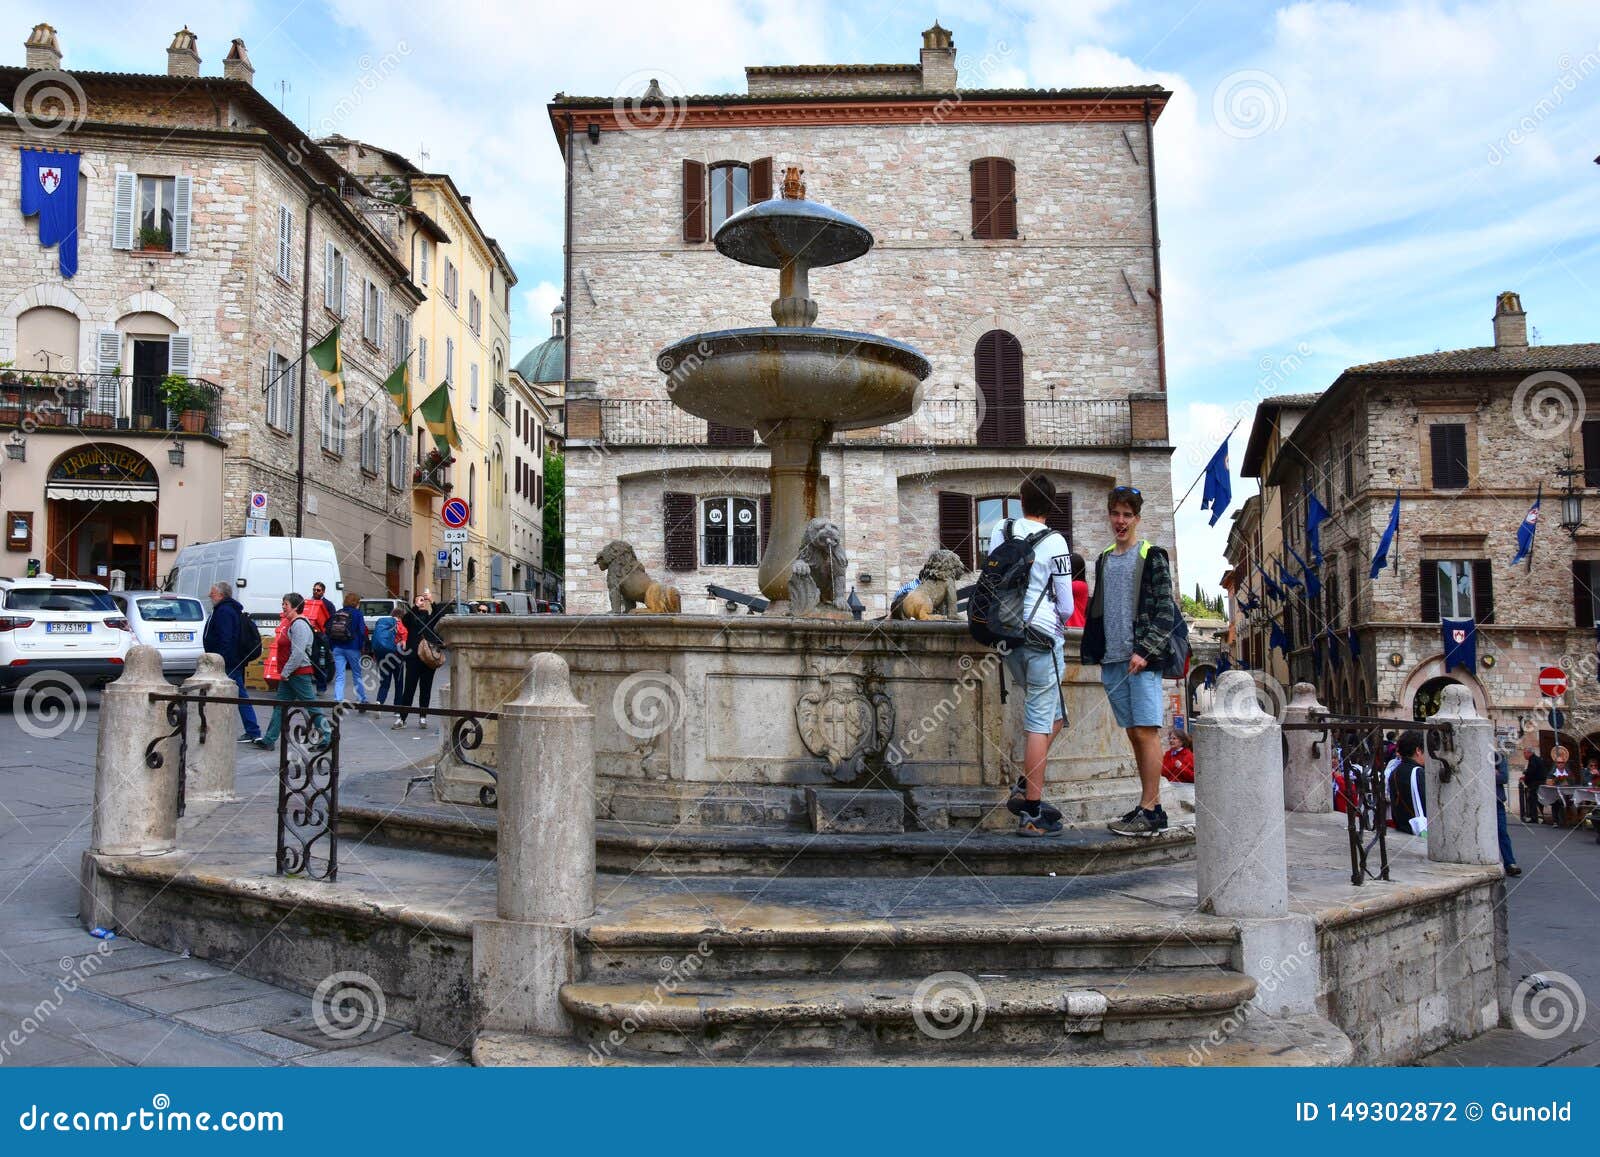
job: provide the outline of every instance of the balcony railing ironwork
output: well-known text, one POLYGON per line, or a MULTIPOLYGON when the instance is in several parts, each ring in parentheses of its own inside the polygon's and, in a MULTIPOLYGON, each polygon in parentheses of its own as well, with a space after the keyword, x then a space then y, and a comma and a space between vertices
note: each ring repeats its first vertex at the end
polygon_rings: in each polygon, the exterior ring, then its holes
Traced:
POLYGON ((40 428, 66 427, 80 429, 177 431, 221 437, 220 387, 202 378, 188 377, 188 386, 199 389, 205 400, 204 408, 185 412, 170 409, 162 399, 162 376, 27 372, 11 370, 0 373, 0 426, 31 425, 40 428))

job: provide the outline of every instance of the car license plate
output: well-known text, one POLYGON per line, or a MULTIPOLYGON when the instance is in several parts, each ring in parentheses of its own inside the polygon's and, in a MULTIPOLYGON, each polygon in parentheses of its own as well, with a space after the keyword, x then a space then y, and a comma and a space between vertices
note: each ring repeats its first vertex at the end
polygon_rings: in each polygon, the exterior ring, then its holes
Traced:
POLYGON ((86 623, 62 622, 51 622, 45 624, 47 634, 86 634, 90 632, 90 624, 86 623))
POLYGON ((192 642, 195 635, 191 632, 159 632, 159 641, 168 643, 187 642, 192 642))

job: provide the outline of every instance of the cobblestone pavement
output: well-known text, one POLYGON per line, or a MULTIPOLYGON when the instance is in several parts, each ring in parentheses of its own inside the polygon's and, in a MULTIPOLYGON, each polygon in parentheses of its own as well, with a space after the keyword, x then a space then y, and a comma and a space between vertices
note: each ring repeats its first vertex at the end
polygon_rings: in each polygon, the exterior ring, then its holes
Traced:
MULTIPOLYGON (((346 1041, 319 1028, 311 996, 263 983, 222 967, 122 939, 100 940, 83 931, 77 920, 79 861, 89 841, 98 705, 91 692, 86 709, 54 721, 33 717, 25 730, 8 701, 0 702, 0 1065, 80 1066, 465 1065, 464 1055, 386 1024, 346 1041)), ((438 727, 390 731, 391 716, 346 718, 340 758, 346 771, 410 763, 438 748, 438 727)), ((241 746, 239 782, 242 792, 270 785, 277 754, 241 746)))
MULTIPOLYGON (((88 844, 98 706, 92 694, 75 727, 49 737, 37 733, 61 725, 35 720, 24 730, 7 702, 0 711, 0 1065, 460 1065, 463 1055, 388 1025, 347 1042, 331 1038, 316 1027, 310 996, 260 982, 221 967, 122 939, 97 940, 78 926, 77 880, 80 856, 88 844)), ((1480 1065, 1600 1065, 1600 1014, 1587 1006, 1600 998, 1600 964, 1595 927, 1600 911, 1600 849, 1590 831, 1530 827, 1512 820, 1512 835, 1525 875, 1508 883, 1512 978, 1540 974, 1553 986, 1524 1003, 1529 1031, 1506 1027, 1433 1055, 1427 1064, 1480 1065)), ((437 727, 391 731, 387 716, 348 718, 340 753, 347 772, 408 764, 428 756, 440 742, 437 727)), ((274 754, 241 747, 240 790, 258 790, 271 783, 274 754)))

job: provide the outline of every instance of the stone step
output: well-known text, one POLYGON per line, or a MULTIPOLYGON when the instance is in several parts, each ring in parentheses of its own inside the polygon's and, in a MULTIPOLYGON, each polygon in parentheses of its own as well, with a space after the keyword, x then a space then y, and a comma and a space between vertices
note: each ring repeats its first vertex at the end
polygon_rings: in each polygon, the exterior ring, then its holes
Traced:
MULTIPOLYGON (((745 827, 687 829, 603 820, 597 824, 597 869, 606 872, 677 876, 750 874, 771 876, 919 878, 931 875, 1002 876, 1099 874, 1193 858, 1193 826, 1179 826, 1147 839, 1116 837, 1099 825, 1086 825, 1047 839, 1024 839, 1011 833, 968 829, 886 835, 844 834, 820 835, 796 829, 745 827)), ((368 798, 358 790, 341 798, 340 839, 492 859, 496 853, 497 814, 494 810, 439 803, 417 797, 397 803, 368 798)))
POLYGON ((1251 977, 1221 968, 992 975, 942 971, 923 977, 746 980, 718 983, 690 975, 679 982, 607 984, 573 983, 563 987, 560 999, 575 1023, 577 1039, 607 1054, 630 1052, 693 1058, 760 1061, 768 1057, 816 1055, 889 1056, 935 1052, 956 1054, 1094 1052, 1159 1042, 1201 1045, 1213 1034, 1221 1041, 1257 989, 1251 977))

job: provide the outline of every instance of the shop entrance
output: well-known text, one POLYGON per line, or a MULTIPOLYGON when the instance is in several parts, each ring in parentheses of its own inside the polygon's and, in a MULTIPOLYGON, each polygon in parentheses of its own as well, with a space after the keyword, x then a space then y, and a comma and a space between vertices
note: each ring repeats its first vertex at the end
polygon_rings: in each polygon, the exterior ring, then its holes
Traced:
POLYGON ((105 443, 81 445, 60 456, 49 468, 46 487, 48 526, 47 570, 58 577, 108 583, 112 571, 123 571, 128 589, 148 588, 154 584, 159 490, 157 474, 147 459, 127 447, 105 443))

